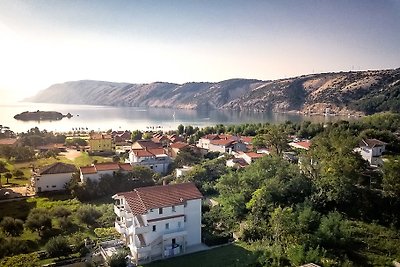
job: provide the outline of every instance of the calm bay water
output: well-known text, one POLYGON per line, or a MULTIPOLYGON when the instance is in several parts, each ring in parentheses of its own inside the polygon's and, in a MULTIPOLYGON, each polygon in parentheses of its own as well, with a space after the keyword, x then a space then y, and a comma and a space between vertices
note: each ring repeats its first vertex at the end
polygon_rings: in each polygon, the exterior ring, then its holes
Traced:
POLYGON ((220 123, 225 124, 237 124, 263 122, 268 122, 277 123, 289 120, 295 122, 306 120, 310 120, 316 122, 321 122, 333 120, 337 120, 337 117, 312 116, 312 117, 295 114, 267 113, 258 113, 247 111, 213 110, 191 110, 156 108, 126 107, 94 106, 88 105, 71 105, 57 104, 20 102, 13 104, 0 104, 0 124, 9 127, 16 132, 25 132, 31 128, 37 126, 40 130, 45 129, 49 131, 69 131, 73 128, 87 128, 90 130, 106 130, 110 129, 117 130, 133 130, 137 129, 144 130, 148 129, 152 127, 166 131, 171 130, 175 130, 179 124, 202 127, 215 125, 220 123), (59 121, 30 121, 26 122, 13 119, 16 114, 26 111, 37 111, 35 110, 48 111, 57 111, 65 114, 69 112, 74 116, 71 119, 65 118, 59 121))

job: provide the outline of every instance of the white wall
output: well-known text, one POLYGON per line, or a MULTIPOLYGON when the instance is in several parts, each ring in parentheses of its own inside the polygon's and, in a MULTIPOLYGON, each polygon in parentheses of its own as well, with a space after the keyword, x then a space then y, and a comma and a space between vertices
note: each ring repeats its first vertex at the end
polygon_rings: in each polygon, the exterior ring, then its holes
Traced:
POLYGON ((61 190, 65 190, 65 184, 69 182, 70 181, 72 177, 72 173, 62 173, 60 174, 46 174, 35 177, 35 188, 36 192, 54 191, 61 190))
POLYGON ((185 224, 185 229, 187 232, 187 246, 195 245, 201 243, 201 199, 194 199, 196 200, 191 200, 187 201, 187 204, 185 208, 186 221, 185 224))

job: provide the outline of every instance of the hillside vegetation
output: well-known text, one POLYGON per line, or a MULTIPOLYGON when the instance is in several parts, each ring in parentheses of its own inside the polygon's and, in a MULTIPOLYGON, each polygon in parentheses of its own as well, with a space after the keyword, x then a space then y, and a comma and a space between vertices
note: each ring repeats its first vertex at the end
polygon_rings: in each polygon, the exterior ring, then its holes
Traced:
POLYGON ((313 74, 292 78, 269 81, 264 81, 248 79, 233 79, 214 83, 204 82, 177 84, 160 82, 145 84, 115 83, 111 82, 86 80, 69 82, 53 85, 27 100, 35 102, 122 106, 165 107, 171 108, 194 109, 208 108, 215 109, 227 109, 284 112, 324 113, 328 107, 331 112, 342 114, 356 113, 360 114, 364 113, 369 114, 382 111, 400 112, 400 69, 385 70, 350 72, 313 74))

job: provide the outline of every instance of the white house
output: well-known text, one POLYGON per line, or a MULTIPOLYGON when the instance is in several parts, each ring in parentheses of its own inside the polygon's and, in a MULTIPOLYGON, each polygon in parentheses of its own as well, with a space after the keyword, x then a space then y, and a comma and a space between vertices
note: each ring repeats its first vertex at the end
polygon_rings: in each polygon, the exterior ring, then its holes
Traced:
POLYGON ((37 193, 48 191, 52 191, 65 190, 65 186, 71 179, 73 173, 77 171, 76 167, 74 165, 58 162, 53 164, 46 166, 40 169, 38 173, 33 175, 32 180, 32 185, 37 193))
POLYGON ((183 183, 160 186, 143 187, 137 188, 130 192, 119 193, 113 196, 115 200, 114 211, 117 216, 115 224, 116 230, 121 234, 121 238, 129 248, 133 257, 137 263, 145 261, 150 261, 155 257, 167 257, 179 254, 186 251, 187 247, 199 244, 201 243, 201 201, 203 196, 196 187, 194 183, 183 183))
POLYGON ((101 163, 93 164, 90 166, 80 167, 80 176, 81 182, 85 182, 89 179, 92 181, 99 181, 102 176, 107 175, 112 175, 117 172, 127 173, 132 170, 132 166, 128 163, 121 163, 108 162, 104 163, 101 163))
POLYGON ((354 150, 357 152, 359 152, 363 159, 364 159, 370 163, 370 165, 380 166, 384 163, 383 162, 381 158, 382 153, 385 151, 385 146, 388 144, 386 143, 376 139, 364 139, 359 143, 359 147, 354 150))
POLYGON ((153 148, 155 149, 148 148, 143 149, 132 149, 129 154, 129 159, 125 160, 132 165, 139 165, 148 167, 154 171, 158 173, 164 174, 168 171, 168 167, 172 160, 165 152, 163 148, 153 148))
POLYGON ((176 178, 177 178, 186 174, 192 170, 194 168, 190 166, 184 166, 181 168, 176 168, 176 178))

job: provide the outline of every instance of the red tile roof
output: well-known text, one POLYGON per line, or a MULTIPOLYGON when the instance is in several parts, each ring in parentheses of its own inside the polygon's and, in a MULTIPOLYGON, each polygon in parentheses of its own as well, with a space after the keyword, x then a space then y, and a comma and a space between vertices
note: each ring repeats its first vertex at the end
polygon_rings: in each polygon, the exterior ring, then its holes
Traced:
POLYGON ((84 167, 80 167, 80 170, 82 174, 92 174, 97 173, 97 171, 95 167, 93 166, 86 166, 84 167))
POLYGON ((151 140, 139 140, 135 142, 134 145, 138 145, 143 148, 162 148, 162 144, 160 143, 156 143, 151 140))
POLYGON ((152 149, 150 148, 147 150, 155 156, 159 155, 166 154, 166 153, 163 148, 158 148, 152 149))
POLYGON ((98 172, 99 171, 116 171, 121 170, 126 171, 130 171, 132 170, 132 166, 128 163, 100 163, 90 166, 80 167, 80 172, 81 170, 82 174, 93 174, 98 172))
POLYGON ((132 166, 128 163, 120 163, 119 165, 120 169, 124 170, 125 171, 132 171, 132 166))
POLYGON ((249 136, 243 136, 239 138, 245 143, 250 144, 251 144, 253 139, 253 137, 249 136))
POLYGON ((363 139, 360 144, 360 146, 366 146, 372 148, 378 146, 382 146, 388 144, 386 143, 376 139, 363 139))
POLYGON ((171 148, 181 149, 189 146, 189 144, 187 143, 181 142, 177 142, 170 145, 171 148))
POLYGON ((0 145, 14 145, 17 141, 17 139, 15 138, 2 138, 4 139, 0 139, 0 145))
POLYGON ((308 141, 292 142, 288 144, 291 146, 297 148, 308 150, 310 147, 311 146, 311 142, 307 140, 308 141))
POLYGON ((266 155, 267 154, 262 154, 254 152, 246 152, 245 154, 251 158, 253 159, 260 158, 266 155))
POLYGON ((138 157, 151 157, 155 155, 153 154, 147 150, 143 149, 133 149, 132 152, 138 157))
POLYGON ((180 184, 172 184, 168 185, 158 186, 145 187, 137 188, 130 192, 119 193, 115 196, 121 196, 125 197, 127 203, 130 209, 134 215, 144 214, 150 209, 166 207, 177 205, 181 205, 184 201, 196 199, 201 199, 203 196, 197 188, 194 183, 182 183, 180 184))
POLYGON ((98 163, 94 165, 97 171, 101 171, 114 170, 119 170, 119 166, 118 163, 111 162, 108 162, 104 163, 98 163))
POLYGON ((234 140, 230 139, 218 139, 216 140, 212 140, 211 139, 210 144, 217 145, 228 146, 232 144, 234 142, 236 142, 234 140))
POLYGON ((70 173, 72 173, 77 171, 76 167, 74 165, 70 164, 60 163, 62 162, 56 162, 56 163, 46 166, 40 169, 39 173, 40 175, 49 174, 70 173))

